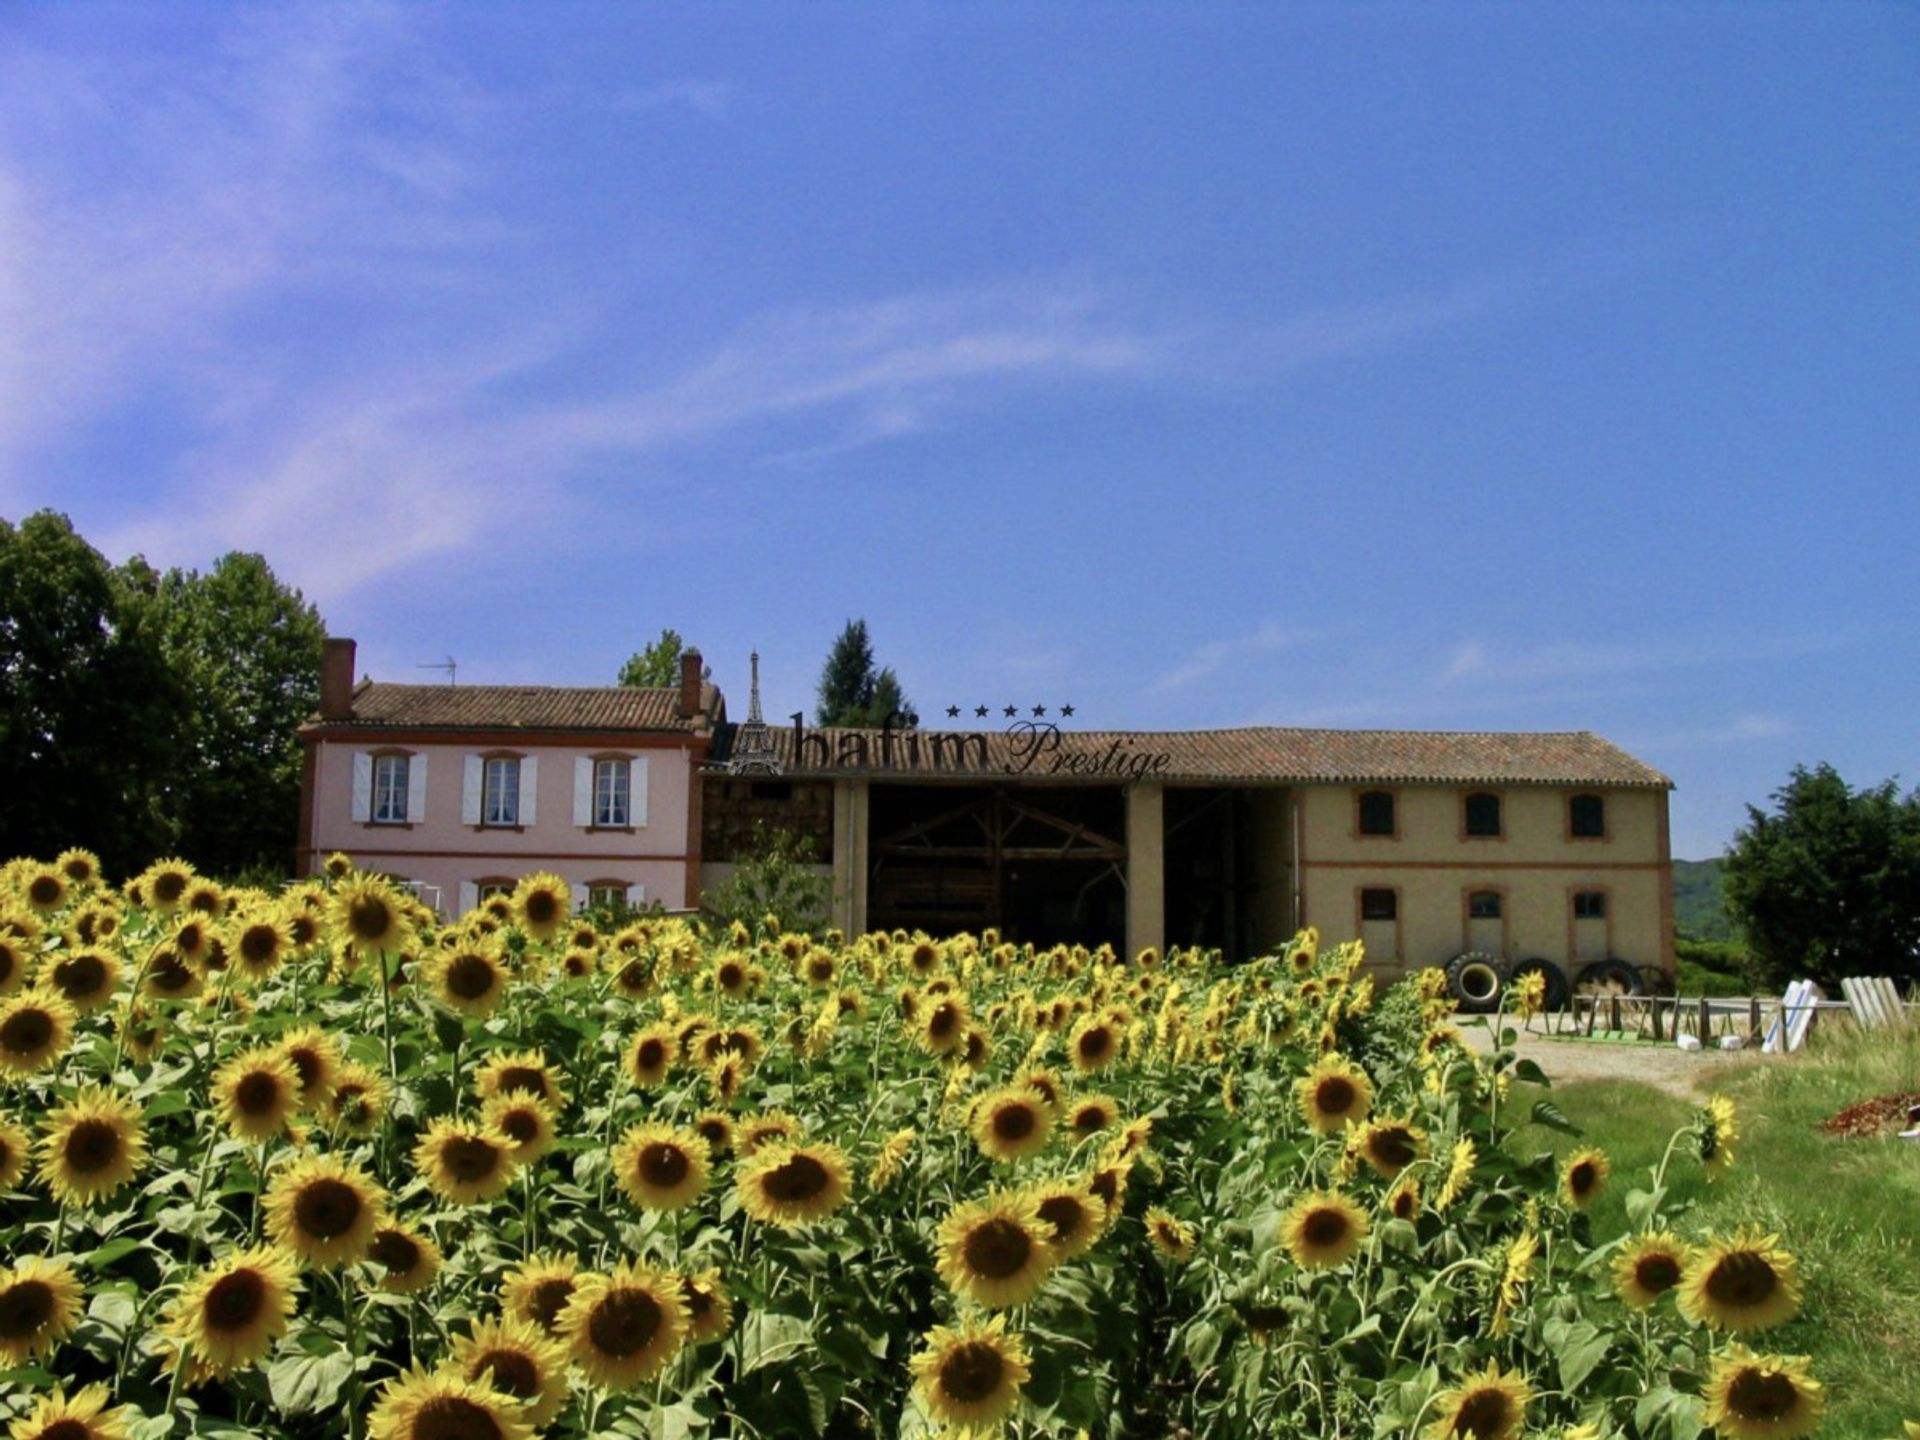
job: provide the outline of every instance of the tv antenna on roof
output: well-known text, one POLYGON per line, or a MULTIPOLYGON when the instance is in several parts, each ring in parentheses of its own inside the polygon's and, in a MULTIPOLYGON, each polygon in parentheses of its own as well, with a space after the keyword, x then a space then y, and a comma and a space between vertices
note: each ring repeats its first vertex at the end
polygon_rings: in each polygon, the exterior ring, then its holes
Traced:
POLYGON ((447 673, 447 683, 451 685, 456 683, 457 665, 453 657, 448 656, 444 662, 419 664, 415 668, 441 670, 447 673))

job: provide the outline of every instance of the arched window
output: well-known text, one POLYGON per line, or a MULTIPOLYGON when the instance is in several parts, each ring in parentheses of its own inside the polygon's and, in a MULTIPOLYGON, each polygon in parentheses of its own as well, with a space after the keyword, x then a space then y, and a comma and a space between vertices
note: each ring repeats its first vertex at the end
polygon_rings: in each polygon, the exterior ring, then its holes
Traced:
POLYGON ((1470 837, 1498 837, 1502 834, 1501 801, 1497 794, 1490 792, 1473 792, 1466 795, 1464 801, 1464 833, 1470 837))
POLYGON ((1570 797, 1568 803, 1568 832, 1573 838, 1593 839, 1606 838, 1605 803, 1603 795, 1581 792, 1570 797))
POLYGON ((1357 829, 1361 835, 1390 837, 1396 834, 1395 796, 1392 792, 1383 790, 1370 790, 1359 793, 1357 829))

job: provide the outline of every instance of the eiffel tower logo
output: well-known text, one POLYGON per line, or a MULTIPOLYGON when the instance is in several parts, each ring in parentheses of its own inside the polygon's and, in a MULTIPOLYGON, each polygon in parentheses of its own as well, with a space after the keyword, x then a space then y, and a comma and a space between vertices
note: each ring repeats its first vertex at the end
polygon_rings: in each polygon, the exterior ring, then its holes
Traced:
POLYGON ((738 775, 778 775, 783 772, 763 717, 758 680, 758 656, 756 650, 751 657, 751 682, 748 717, 738 728, 726 768, 728 773, 738 775))

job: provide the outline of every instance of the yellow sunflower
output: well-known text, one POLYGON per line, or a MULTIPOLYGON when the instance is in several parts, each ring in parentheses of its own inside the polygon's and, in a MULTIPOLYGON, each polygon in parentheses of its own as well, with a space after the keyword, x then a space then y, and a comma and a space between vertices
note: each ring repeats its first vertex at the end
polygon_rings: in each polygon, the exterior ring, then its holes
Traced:
POLYGON ((236 968, 243 977, 256 982, 265 980, 275 972, 296 947, 292 930, 284 915, 276 909, 263 909, 246 916, 232 925, 227 940, 227 946, 236 968))
POLYGON ((1031 1376, 1029 1356, 1020 1335, 1006 1333, 1004 1316, 995 1316, 982 1323, 968 1319, 958 1329, 939 1325, 927 1334, 924 1346, 910 1361, 917 1392, 927 1412, 944 1426, 969 1434, 995 1434, 1019 1402, 1021 1391, 1031 1376))
POLYGON ((1365 1073, 1336 1053, 1327 1053, 1296 1083, 1296 1100, 1302 1116, 1314 1130, 1330 1134, 1364 1119, 1371 1105, 1372 1085, 1365 1073))
POLYGON ((1796 1260, 1778 1247, 1779 1236, 1744 1226, 1729 1239, 1716 1239, 1694 1252, 1681 1280, 1677 1299, 1686 1317, 1716 1330, 1744 1332, 1768 1329, 1790 1320, 1798 1311, 1801 1293, 1796 1260))
POLYGON ((742 1118, 734 1128, 734 1145, 742 1157, 750 1156, 764 1146, 781 1141, 797 1143, 801 1133, 799 1123, 793 1116, 782 1110, 773 1110, 742 1118))
POLYGON ((491 1015, 505 993, 508 977, 501 951, 492 942, 469 942, 436 956, 431 963, 428 981, 436 997, 452 1010, 472 1018, 483 1019, 491 1015))
POLYGON ((71 885, 84 889, 98 885, 102 879, 102 867, 98 856, 84 848, 74 847, 62 852, 56 859, 55 866, 71 885))
POLYGON ((1032 1194, 996 1192, 955 1209, 941 1222, 937 1232, 937 1272, 956 1293, 987 1308, 1004 1308, 1025 1303, 1037 1293, 1056 1260, 1048 1236, 1051 1227, 1042 1219, 1032 1194))
POLYGON ((1192 1257, 1195 1247, 1195 1237, 1192 1228, 1161 1207, 1151 1207, 1144 1218, 1149 1240, 1162 1255, 1171 1260, 1183 1263, 1192 1257))
POLYGON ((639 1030, 628 1047, 624 1059, 626 1073, 631 1082, 640 1088, 654 1088, 663 1083, 677 1056, 678 1042, 674 1027, 663 1021, 639 1030))
POLYGON ((610 1276, 592 1275, 581 1277, 556 1322, 559 1335, 567 1343, 572 1359, 594 1384, 610 1389, 625 1389, 651 1378, 670 1362, 686 1341, 689 1321, 678 1278, 624 1261, 610 1276))
POLYGON ((1085 1253, 1100 1237, 1108 1221, 1107 1207, 1093 1193, 1087 1178, 1040 1182, 1028 1192, 1044 1228, 1055 1264, 1065 1263, 1085 1253))
POLYGON ((28 944, 22 937, 9 933, 0 926, 0 997, 10 996, 24 986, 33 967, 32 953, 28 944))
POLYGON ((1569 1157, 1562 1173, 1560 1193, 1567 1204, 1577 1209, 1586 1210, 1601 1191, 1610 1173, 1610 1162, 1604 1151, 1594 1148, 1585 1148, 1569 1157))
POLYGON ((564 880, 548 872, 538 872, 522 878, 513 895, 514 916, 517 924, 531 938, 543 944, 551 940, 566 927, 571 917, 571 890, 564 880))
POLYGON ((720 1110, 707 1110, 696 1117, 693 1127, 707 1143, 710 1158, 719 1158, 731 1152, 734 1147, 734 1122, 731 1116, 720 1110))
POLYGON ((442 1255, 436 1244, 410 1227, 399 1224, 389 1224, 375 1230, 367 1252, 367 1259, 383 1268, 379 1288, 391 1293, 410 1294, 424 1290, 436 1278, 442 1263, 442 1255))
POLYGON ((742 1208, 755 1220, 785 1228, 809 1224, 827 1217, 843 1205, 851 1192, 851 1174, 841 1148, 831 1144, 797 1145, 782 1141, 766 1144, 745 1157, 738 1170, 737 1188, 742 1208))
POLYGON ((300 1259, 319 1268, 329 1268, 365 1259, 374 1236, 384 1219, 385 1192, 365 1171, 332 1155, 309 1155, 281 1171, 270 1184, 264 1199, 268 1236, 300 1259))
POLYGON ((326 1104, 326 1114, 332 1123, 350 1135, 367 1136, 377 1130, 387 1111, 389 1098, 388 1087, 385 1077, 359 1062, 349 1062, 341 1066, 326 1104))
POLYGON ((1068 1055, 1075 1069, 1082 1074, 1091 1074, 1105 1069, 1118 1057, 1122 1032, 1109 1018, 1098 1016, 1089 1016, 1082 1019, 1073 1031, 1068 1043, 1068 1055))
POLYGON ((507 1394, 520 1403, 522 1417, 535 1428, 548 1424, 569 1398, 568 1361, 566 1347, 540 1329, 524 1321, 509 1317, 484 1319, 476 1323, 471 1333, 454 1341, 448 1367, 461 1378, 507 1394))
POLYGON ((1355 1131, 1350 1143, 1354 1152, 1384 1179, 1393 1180, 1411 1163, 1425 1154, 1427 1149, 1425 1133, 1404 1118, 1372 1121, 1355 1131))
POLYGON ((128 1440, 128 1423, 139 1416, 127 1406, 110 1406, 110 1393, 106 1385, 97 1383, 84 1387, 70 1397, 60 1386, 38 1400, 31 1411, 12 1422, 9 1430, 10 1440, 128 1440))
POLYGON ((26 1129, 13 1121, 0 1118, 0 1197, 15 1189, 27 1169, 31 1156, 31 1141, 26 1129))
POLYGON ((1298 1264, 1307 1268, 1329 1268, 1341 1264, 1355 1252, 1368 1232, 1369 1222, 1364 1212, 1336 1190, 1303 1195, 1284 1213, 1281 1230, 1283 1242, 1298 1264))
POLYGON ((86 1290, 66 1262, 26 1256, 10 1269, 0 1269, 0 1355, 10 1367, 20 1367, 37 1355, 49 1355, 78 1323, 86 1290))
POLYGON ((1438 1418, 1425 1429, 1426 1440, 1450 1440, 1470 1436, 1474 1440, 1518 1440, 1533 1393, 1531 1385, 1521 1371, 1503 1372, 1496 1362, 1490 1362, 1483 1371, 1467 1374, 1457 1385, 1441 1392, 1436 1399, 1438 1418))
POLYGON ((917 1136, 912 1127, 898 1130, 881 1146, 867 1179, 868 1188, 877 1191, 885 1188, 898 1175, 917 1136))
POLYGON ((1075 1141, 1082 1141, 1113 1126, 1118 1120, 1118 1105, 1111 1097, 1101 1094, 1085 1094, 1068 1101, 1065 1106, 1066 1126, 1075 1141))
POLYGON ((367 956, 394 953, 405 949, 412 938, 402 900, 383 879, 356 873, 338 883, 333 893, 331 918, 335 932, 341 942, 352 945, 357 954, 367 956))
POLYGON ((1714 1359, 1703 1393, 1706 1404, 1702 1420, 1725 1440, 1794 1440, 1815 1430, 1827 1406, 1824 1388, 1810 1373, 1806 1357, 1764 1356, 1755 1354, 1736 1342, 1714 1359))
POLYGON ((102 1086, 82 1086, 75 1098, 51 1111, 41 1144, 42 1158, 40 1177, 60 1202, 73 1207, 109 1197, 130 1181, 147 1158, 139 1106, 102 1086))
POLYGON ((557 1320, 572 1296, 580 1277, 578 1261, 573 1255, 543 1252, 530 1257, 506 1275, 502 1285, 502 1307, 508 1315, 524 1320, 549 1334, 557 1334, 557 1320))
POLYGON ((1088 1190, 1104 1206, 1104 1223, 1111 1224, 1120 1214, 1124 1206, 1127 1184, 1132 1168, 1132 1161, 1107 1164, 1092 1172, 1087 1178, 1088 1190))
POLYGON ((326 1106, 341 1076, 342 1058, 338 1043, 317 1027, 309 1025, 297 1028, 282 1035, 276 1048, 295 1067, 298 1083, 297 1104, 303 1109, 317 1112, 326 1106))
POLYGON ((47 864, 31 868, 19 886, 19 893, 31 910, 40 915, 48 915, 62 908, 66 903, 72 888, 67 878, 58 868, 47 864))
POLYGON ((518 1051, 495 1051, 487 1057, 475 1076, 476 1095, 483 1101, 499 1094, 529 1095, 545 1102, 557 1115, 566 1109, 569 1097, 557 1073, 540 1052, 533 1050, 518 1051))
POLYGON ((203 1271, 183 1287, 170 1306, 162 1331, 188 1354, 174 1353, 175 1364, 189 1358, 194 1372, 221 1379, 265 1357, 284 1333, 296 1305, 298 1283, 292 1258, 274 1247, 265 1245, 234 1253, 203 1271))
POLYGON ((718 1270, 711 1268, 696 1275, 682 1275, 681 1288, 689 1319, 687 1343, 697 1345, 725 1336, 732 1327, 732 1300, 721 1281, 718 1270))
POLYGON ((1713 1095, 1696 1120, 1696 1130, 1698 1153, 1709 1180, 1717 1181, 1734 1162, 1736 1142, 1738 1138, 1737 1114, 1732 1100, 1722 1095, 1713 1095))
POLYGON ((1444 1212, 1463 1195, 1470 1184, 1477 1161, 1477 1152, 1473 1140, 1463 1137, 1455 1142, 1451 1152, 1448 1172, 1435 1202, 1435 1209, 1444 1212))
POLYGON ((629 1129, 611 1155, 614 1178, 635 1205, 648 1210, 677 1211, 693 1203, 707 1186, 709 1167, 709 1147, 699 1133, 656 1124, 640 1124, 629 1129))
POLYGON ((368 1419, 368 1440, 524 1440, 531 1440, 533 1432, 523 1415, 519 1401, 487 1384, 468 1380, 446 1370, 430 1373, 417 1366, 385 1383, 368 1419))
POLYGON ((300 1075, 294 1063, 277 1047, 259 1047, 238 1055, 226 1063, 216 1075, 212 1093, 219 1118, 237 1138, 260 1143, 282 1135, 299 1105, 300 1075))
POLYGON ((170 914, 178 909, 196 876, 192 866, 181 860, 169 858, 155 861, 139 878, 139 887, 152 909, 163 914, 170 914))
POLYGON ((552 1151, 558 1142, 554 1112, 545 1102, 535 1097, 518 1093, 503 1093, 488 1099, 482 1109, 482 1122, 506 1137, 512 1144, 511 1157, 516 1165, 532 1164, 552 1151))
POLYGON ((187 1000, 200 995, 204 987, 204 977, 199 968, 189 963, 168 944, 156 946, 146 964, 145 977, 141 987, 144 993, 153 998, 165 1000, 187 1000))
POLYGON ((66 1000, 55 993, 35 989, 17 994, 0 1007, 0 1071, 18 1075, 32 1074, 50 1065, 64 1052, 72 1037, 76 1014, 66 1000))
POLYGON ((1640 1235, 1616 1256, 1613 1266, 1615 1288, 1621 1300, 1631 1308, 1646 1309, 1679 1285, 1692 1258, 1691 1248, 1669 1233, 1661 1232, 1640 1235))
POLYGON ((1410 1178, 1403 1178, 1388 1195, 1385 1204, 1388 1213, 1397 1219, 1410 1222, 1416 1220, 1420 1213, 1421 1201, 1418 1183, 1410 1178))
POLYGON ((963 1048, 970 1028, 970 1017, 966 998, 957 992, 923 1002, 915 1027, 915 1039, 920 1046, 931 1054, 946 1055, 963 1048))
POLYGON ((514 1175, 513 1142, 489 1126, 442 1117, 433 1120, 413 1151, 414 1163, 435 1193, 457 1204, 471 1204, 495 1198, 511 1184, 514 1175))
POLYGON ((974 1107, 972 1129, 975 1140, 984 1154, 997 1161, 1013 1162, 1038 1154, 1046 1148, 1051 1139, 1053 1119, 1050 1109, 1033 1091, 1024 1086, 1014 1085, 994 1091, 982 1097, 974 1107))
POLYGON ((79 1013, 84 1014, 99 1010, 111 1003, 121 977, 120 961, 111 951, 97 947, 84 947, 66 952, 53 961, 44 974, 43 984, 60 995, 79 1013))

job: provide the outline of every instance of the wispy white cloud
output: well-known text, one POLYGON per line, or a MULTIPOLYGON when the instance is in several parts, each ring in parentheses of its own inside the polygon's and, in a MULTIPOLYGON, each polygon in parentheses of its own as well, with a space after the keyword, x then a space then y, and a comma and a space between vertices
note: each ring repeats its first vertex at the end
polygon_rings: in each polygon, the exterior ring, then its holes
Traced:
POLYGON ((1182 664, 1159 678, 1152 688, 1159 692, 1184 689, 1213 674, 1233 658, 1254 653, 1274 651, 1303 643, 1313 637, 1310 633, 1267 621, 1250 633, 1209 642, 1197 647, 1182 664))
POLYGON ((626 111, 640 111, 685 108, 713 122, 728 118, 736 92, 734 83, 726 79, 682 77, 623 92, 614 99, 614 109, 626 111))

